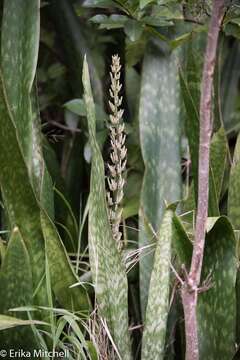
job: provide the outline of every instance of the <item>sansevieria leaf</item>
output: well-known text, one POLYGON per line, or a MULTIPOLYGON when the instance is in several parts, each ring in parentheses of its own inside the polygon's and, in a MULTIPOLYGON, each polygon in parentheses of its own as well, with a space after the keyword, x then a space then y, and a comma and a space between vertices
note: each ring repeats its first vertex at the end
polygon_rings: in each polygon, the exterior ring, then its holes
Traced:
MULTIPOLYGON (((18 228, 14 228, 8 244, 6 253, 0 272, 0 313, 13 316, 17 314, 9 311, 9 309, 28 305, 33 303, 33 292, 32 275, 29 256, 25 245, 18 228)), ((0 337, 0 347, 5 349, 8 348, 13 348, 17 345, 16 350, 20 347, 29 350, 30 343, 34 347, 33 334, 30 327, 25 327, 17 330, 14 329, 2 331, 0 337)), ((27 319, 26 314, 24 313, 19 313, 16 315, 27 319)))
MULTIPOLYGON (((33 286, 36 290, 44 275, 44 244, 40 224, 40 216, 39 209, 29 177, 28 169, 18 140, 17 131, 9 105, 2 76, 0 73, 0 169, 0 183, 6 211, 9 217, 11 228, 18 226, 27 248, 30 257, 33 280, 33 286)), ((44 288, 41 286, 37 295, 36 303, 40 305, 45 304, 44 288)))
POLYGON ((217 132, 213 135, 211 142, 210 156, 211 162, 212 171, 215 183, 216 194, 218 199, 220 199, 224 174, 226 166, 228 147, 225 131, 223 127, 220 127, 217 132))
POLYGON ((172 240, 174 253, 177 255, 178 261, 180 265, 184 264, 187 268, 190 267, 191 262, 192 250, 192 243, 189 238, 181 220, 176 214, 174 214, 173 219, 173 242, 172 240))
POLYGON ((34 190, 38 198, 42 197, 45 206, 46 202, 49 215, 53 216, 53 205, 52 184, 43 159, 41 139, 42 140, 41 127, 38 110, 36 87, 34 81, 37 64, 40 30, 40 0, 11 0, 4 1, 1 37, 1 65, 9 106, 11 110, 13 120, 17 130, 19 143, 26 163, 28 168, 31 181, 34 186, 34 190))
MULTIPOLYGON (((200 89, 201 85, 200 81, 202 68, 200 61, 196 57, 193 48, 192 41, 188 45, 186 54, 187 62, 185 72, 181 71, 179 73, 181 92, 186 112, 185 125, 185 129, 188 140, 191 159, 191 166, 192 172, 195 203, 197 203, 198 189, 198 163, 199 141, 199 117, 200 95, 200 89)), ((220 129, 214 137, 211 146, 210 173, 209 184, 209 209, 208 207, 209 216, 219 216, 219 207, 218 205, 220 194, 219 186, 221 186, 225 167, 225 162, 227 145, 224 130, 220 129), (216 165, 217 161, 222 161, 222 158, 224 158, 221 168, 219 170, 216 165), (218 142, 221 142, 223 146, 221 149, 218 142)), ((196 46, 201 44, 202 40, 198 38, 196 46)))
POLYGON ((233 161, 231 168, 230 175, 229 185, 228 200, 228 215, 232 221, 233 225, 236 230, 240 230, 240 193, 239 189, 240 181, 240 135, 239 133, 235 147, 233 161))
POLYGON ((60 303, 63 303, 66 308, 73 311, 77 311, 81 310, 82 313, 88 311, 89 309, 86 292, 80 284, 78 287, 70 287, 79 281, 74 271, 65 249, 63 245, 60 237, 52 221, 44 210, 41 213, 41 222, 43 234, 45 241, 45 250, 47 254, 48 258, 51 281, 55 294, 60 303))
MULTIPOLYGON (((147 246, 153 242, 144 224, 149 223, 157 233, 159 229, 162 219, 164 207, 164 201, 171 203, 180 199, 181 195, 180 147, 180 115, 178 73, 177 55, 175 52, 165 55, 156 46, 149 46, 144 59, 143 67, 139 114, 140 132, 140 139, 143 158, 145 166, 145 170, 141 194, 140 206, 141 210, 140 215, 140 220, 139 247, 147 246)), ((142 314, 143 319, 147 302, 149 282, 151 275, 153 260, 153 251, 150 255, 147 249, 140 260, 140 289, 142 314)))
POLYGON ((159 232, 156 247, 152 272, 150 282, 144 327, 142 346, 142 360, 153 360, 157 359, 159 360, 164 359, 164 353, 167 322, 169 307, 170 274, 171 255, 173 228, 173 210, 167 209, 165 212, 159 232))
POLYGON ((221 75, 220 94, 220 98, 224 100, 220 104, 224 126, 224 127, 228 132, 238 127, 238 116, 233 116, 235 109, 236 101, 238 94, 238 82, 240 71, 238 64, 238 59, 240 55, 240 46, 239 42, 236 38, 232 45, 231 50, 226 53, 226 57, 224 57, 224 63, 222 64, 221 75))
POLYGON ((36 70, 39 44, 40 24, 40 0, 11 0, 4 1, 1 36, 1 65, 8 101, 19 136, 19 142, 29 169, 36 176, 41 177, 41 155, 37 152, 35 141, 40 142, 40 135, 34 137, 38 120, 37 116, 33 112, 31 100, 31 94, 36 70))
MULTIPOLYGON (((198 173, 198 161, 199 139, 199 123, 198 98, 192 97, 197 93, 193 91, 195 88, 191 88, 192 84, 189 85, 182 72, 180 71, 179 75, 182 95, 184 103, 186 110, 186 119, 185 124, 186 132, 188 139, 191 158, 192 168, 192 172, 194 189, 195 199, 195 203, 197 203, 197 195, 198 173)), ((217 191, 212 167, 212 163, 210 160, 210 167, 209 190, 209 216, 219 216, 218 195, 217 191)))
POLYGON ((43 232, 41 227, 40 208, 44 208, 51 217, 53 217, 53 207, 52 184, 44 162, 41 146, 41 134, 39 116, 37 109, 36 91, 33 86, 37 63, 39 42, 40 14, 40 0, 12 0, 4 2, 1 38, 1 62, 2 72, 1 76, 0 123, 0 165, 1 169, 0 182, 6 211, 9 217, 11 227, 18 225, 29 253, 35 296, 32 303, 40 305, 47 305, 47 301, 44 272, 45 268, 44 264, 45 260, 44 250, 46 244, 49 255, 50 272, 53 277, 52 284, 59 302, 70 309, 81 310, 88 308, 88 300, 85 292, 82 287, 71 289, 69 287, 78 281, 71 268, 68 258, 56 233, 55 227, 51 221, 45 221, 43 232), (72 294, 77 294, 73 299, 72 294))
POLYGON ((128 292, 127 279, 123 262, 112 234, 107 211, 104 170, 104 165, 101 153, 96 138, 95 130, 96 126, 95 110, 91 87, 87 62, 85 58, 83 69, 84 100, 86 105, 89 131, 89 138, 92 152, 91 163, 91 177, 89 205, 89 253, 91 266, 97 299, 100 308, 101 314, 106 320, 121 358, 125 360, 131 359, 130 342, 128 328, 128 292))
POLYGON ((204 255, 204 259, 202 275, 202 284, 207 277, 211 276, 211 288, 199 295, 197 311, 198 315, 199 338, 200 344, 200 360, 211 359, 217 359, 228 360, 233 358, 235 351, 236 315, 236 296, 235 289, 237 268, 236 249, 236 241, 231 223, 226 217, 222 216, 217 220, 207 235, 204 255))
MULTIPOLYGON (((41 208, 37 199, 31 183, 27 166, 18 139, 17 132, 7 99, 3 79, 0 75, 0 165, 1 169, 0 174, 0 181, 5 207, 9 216, 11 227, 18 226, 27 248, 30 257, 34 291, 38 289, 35 295, 34 304, 41 305, 47 305, 46 300, 47 302, 44 273, 45 269, 44 238, 46 242, 49 253, 49 259, 50 270, 56 268, 56 265, 61 258, 61 268, 65 275, 58 271, 54 272, 54 279, 52 283, 55 293, 60 303, 68 307, 73 292, 70 286, 77 282, 75 277, 69 267, 67 256, 61 244, 57 243, 61 240, 56 235, 56 230, 54 225, 50 220, 44 222, 44 237, 42 233, 40 214, 41 208)), ((85 292, 81 286, 73 290, 78 292, 78 300, 70 307, 79 310, 86 310, 88 307, 88 299, 85 292)))

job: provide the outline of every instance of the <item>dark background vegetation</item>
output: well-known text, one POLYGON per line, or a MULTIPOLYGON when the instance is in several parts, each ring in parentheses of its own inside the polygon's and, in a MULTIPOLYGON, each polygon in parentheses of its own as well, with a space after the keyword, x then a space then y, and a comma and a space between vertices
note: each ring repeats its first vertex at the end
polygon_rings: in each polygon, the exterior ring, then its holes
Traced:
MULTIPOLYGON (((41 26, 38 62, 34 86, 38 96, 37 106, 40 114, 44 158, 53 183, 54 193, 55 222, 63 243, 75 267, 79 253, 81 257, 78 270, 80 280, 91 282, 88 248, 88 233, 85 211, 90 188, 91 152, 85 106, 83 99, 82 68, 85 54, 88 62, 96 110, 97 138, 106 165, 109 159, 110 145, 108 133, 110 70, 112 55, 117 54, 121 57, 122 72, 121 76, 124 116, 126 126, 128 155, 122 229, 126 253, 138 250, 139 219, 142 185, 145 168, 141 148, 147 149, 139 135, 140 100, 144 104, 144 82, 143 73, 150 56, 154 59, 163 56, 169 56, 173 52, 177 54, 177 84, 173 91, 179 93, 179 132, 174 135, 179 148, 179 163, 168 154, 158 162, 172 166, 174 160, 179 168, 178 187, 181 198, 165 184, 164 200, 171 202, 184 199, 177 213, 181 214, 189 239, 193 237, 193 221, 195 208, 193 187, 196 165, 194 158, 198 144, 193 144, 198 135, 191 119, 191 105, 198 114, 201 77, 208 25, 211 13, 211 1, 143 0, 50 0, 41 2, 41 26)), ((213 174, 220 172, 221 179, 218 191, 217 211, 209 210, 210 216, 229 215, 237 235, 240 228, 240 208, 232 210, 236 203, 229 201, 230 184, 232 180, 231 199, 239 199, 238 176, 231 180, 231 166, 239 161, 235 146, 240 128, 240 90, 239 86, 240 64, 240 1, 229 1, 220 36, 214 80, 213 103, 213 114, 214 134, 218 134, 216 153, 212 154, 214 160, 220 160, 213 174), (221 164, 221 156, 224 152, 224 158, 221 164)), ((133 342, 134 358, 140 359, 143 316, 141 312, 140 296, 139 265, 137 257, 133 268, 128 272, 129 320, 133 342)), ((167 322, 166 359, 184 359, 183 315, 177 291, 167 322)), ((92 285, 86 287, 93 309, 95 305, 95 296, 92 285)), ((4 231, 8 225, 7 216, 2 209, 1 224, 4 231)), ((167 129, 171 132, 171 120, 166 112, 167 129)), ((175 291, 174 276, 171 280, 171 291, 175 291)), ((153 59, 152 73, 158 73, 153 59)), ((158 232, 158 219, 152 227, 158 232)), ((163 79, 156 77, 153 87, 163 79)), ((3 235, 5 247, 9 236, 3 235)), ((159 100, 152 98, 152 107, 159 100)), ((54 299, 56 306, 60 306, 58 299, 54 299)), ((240 335, 237 328, 237 344, 240 335)), ((92 349, 93 360, 97 356, 92 349)), ((90 340, 86 331, 85 338, 90 340)), ((234 355, 235 349, 229 352, 234 355)))

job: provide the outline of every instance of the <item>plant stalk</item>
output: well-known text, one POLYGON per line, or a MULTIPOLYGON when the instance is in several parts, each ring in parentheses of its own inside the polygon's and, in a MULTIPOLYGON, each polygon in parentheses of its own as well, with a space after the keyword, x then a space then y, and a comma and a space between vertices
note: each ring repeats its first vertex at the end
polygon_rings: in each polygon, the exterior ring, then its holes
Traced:
POLYGON ((185 323, 186 347, 186 360, 199 360, 199 355, 198 331, 197 320, 197 304, 204 252, 205 240, 205 229, 208 213, 209 179, 209 169, 210 145, 212 130, 212 121, 211 117, 212 109, 212 96, 213 78, 216 60, 217 47, 220 28, 224 14, 224 0, 214 0, 208 34, 207 43, 205 54, 201 87, 200 110, 200 130, 199 153, 198 176, 198 198, 195 236, 190 270, 188 274, 185 271, 185 280, 182 286, 181 292, 184 311, 185 323))
POLYGON ((127 150, 125 144, 126 136, 124 132, 125 127, 122 118, 124 110, 120 108, 122 104, 122 98, 119 94, 122 86, 120 82, 120 69, 121 71, 120 59, 117 54, 112 57, 111 73, 110 71, 111 82, 110 93, 111 101, 108 102, 112 113, 110 116, 110 125, 111 155, 110 154, 111 163, 108 163, 109 175, 107 178, 110 192, 107 193, 107 198, 109 209, 109 216, 111 224, 113 236, 117 243, 119 251, 122 247, 122 242, 121 240, 122 234, 119 228, 122 218, 122 208, 121 204, 124 194, 123 190, 125 182, 123 175, 126 168, 127 158, 126 160, 127 150))

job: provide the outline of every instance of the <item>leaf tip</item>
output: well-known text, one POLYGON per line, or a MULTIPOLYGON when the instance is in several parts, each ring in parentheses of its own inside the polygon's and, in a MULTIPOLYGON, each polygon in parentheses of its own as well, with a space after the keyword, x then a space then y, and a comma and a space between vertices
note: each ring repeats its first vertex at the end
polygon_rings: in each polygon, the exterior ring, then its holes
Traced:
POLYGON ((19 229, 16 225, 13 229, 13 234, 15 234, 19 232, 19 229))

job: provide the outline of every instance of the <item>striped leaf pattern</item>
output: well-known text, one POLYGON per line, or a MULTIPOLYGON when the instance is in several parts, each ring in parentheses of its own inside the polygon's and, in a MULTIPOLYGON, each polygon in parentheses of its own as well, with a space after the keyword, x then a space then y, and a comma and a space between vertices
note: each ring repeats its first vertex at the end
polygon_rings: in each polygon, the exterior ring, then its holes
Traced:
POLYGON ((63 304, 68 309, 72 311, 77 311, 81 310, 82 313, 89 313, 89 304, 86 292, 81 285, 70 287, 79 281, 75 273, 66 251, 63 245, 60 237, 52 221, 46 212, 42 209, 41 214, 41 223, 43 235, 45 242, 45 251, 48 257, 49 266, 51 281, 55 295, 59 302, 63 304))
POLYGON ((160 229, 155 252, 153 268, 150 282, 148 300, 146 311, 146 318, 144 328, 142 346, 142 360, 153 360, 157 359, 159 360, 164 359, 165 339, 166 335, 167 321, 169 309, 170 269, 173 228, 173 212, 171 209, 167 209, 164 215, 160 229))
POLYGON ((115 343, 122 359, 131 359, 130 344, 130 340, 128 330, 128 294, 127 278, 121 256, 117 249, 117 245, 113 238, 108 217, 107 210, 105 184, 104 165, 101 153, 96 138, 95 130, 96 128, 95 109, 90 82, 88 66, 85 58, 83 70, 84 99, 86 104, 89 132, 89 138, 91 146, 92 155, 91 162, 91 178, 89 208, 89 247, 91 268, 92 270, 96 294, 102 316, 106 319, 115 343))
MULTIPOLYGON (((13 316, 20 317, 27 320, 27 314, 23 313, 8 312, 10 308, 25 306, 31 304, 33 300, 33 291, 32 276, 29 256, 25 245, 18 228, 15 228, 13 231, 9 241, 5 257, 0 272, 0 291, 1 295, 0 300, 0 313, 13 316)), ((12 348, 14 344, 24 349, 29 349, 29 344, 32 344, 33 334, 29 327, 8 331, 9 330, 1 331, 0 342, 1 348, 8 349, 12 348)))
MULTIPOLYGON (((5 205, 10 221, 12 227, 17 225, 22 235, 30 256, 34 290, 39 288, 33 303, 40 305, 46 305, 47 297, 43 279, 45 270, 44 239, 41 226, 40 211, 40 206, 36 198, 29 176, 28 170, 18 139, 15 123, 8 104, 3 78, 0 75, 0 140, 0 165, 1 169, 0 174, 0 182, 5 205)), ((50 270, 51 264, 55 264, 56 260, 61 258, 67 275, 63 278, 62 273, 53 271, 54 280, 53 285, 54 290, 59 302, 68 307, 70 301, 67 297, 71 298, 72 291, 68 288, 77 282, 77 278, 73 276, 72 271, 69 267, 68 260, 64 258, 67 256, 61 244, 57 244, 60 240, 55 234, 56 230, 52 222, 47 222, 48 229, 43 232, 48 243, 50 270), (63 297, 63 291, 58 292, 59 289, 66 289, 63 297), (50 251, 51 247, 55 251, 50 251)), ((88 301, 85 291, 80 287, 78 287, 78 301, 73 308, 82 309, 78 304, 84 302, 84 309, 88 308, 88 301)))
POLYGON ((176 214, 174 214, 173 219, 173 249, 178 258, 180 265, 184 264, 187 268, 189 267, 191 263, 192 249, 192 243, 189 238, 181 220, 176 214))
POLYGON ((4 1, 2 30, 1 35, 1 66, 9 104, 19 135, 19 141, 27 164, 30 172, 37 177, 41 178, 41 154, 38 153, 39 145, 35 143, 40 141, 39 133, 37 133, 38 119, 32 108, 31 94, 36 70, 38 54, 40 25, 40 0, 11 0, 4 1))
POLYGON ((208 234, 207 233, 203 267, 202 278, 202 283, 211 274, 211 283, 212 287, 208 290, 199 295, 198 308, 198 319, 200 346, 200 359, 207 359, 211 360, 220 358, 224 360, 228 360, 233 358, 235 350, 236 314, 236 296, 235 289, 237 269, 236 248, 236 241, 231 223, 226 217, 222 216, 217 220, 208 234))
POLYGON ((220 199, 223 181, 225 169, 226 169, 227 158, 228 146, 224 128, 220 127, 218 131, 214 134, 211 141, 210 158, 213 175, 215 184, 217 198, 220 199))
MULTIPOLYGON (((0 73, 0 164, 1 169, 0 174, 0 183, 6 211, 7 211, 12 228, 18 226, 30 255, 33 278, 33 284, 35 290, 37 288, 44 274, 44 245, 40 225, 39 210, 33 189, 30 183, 28 170, 19 143, 15 123, 8 102, 3 80, 0 73)), ((45 302, 44 288, 43 293, 39 292, 37 296, 37 303, 44 304, 45 302)))
POLYGON ((239 206, 240 202, 240 196, 239 187, 240 183, 239 178, 240 180, 240 135, 239 133, 235 147, 233 161, 230 173, 229 185, 228 202, 228 213, 229 217, 232 222, 234 227, 236 230, 240 230, 240 210, 239 206))
POLYGON ((34 85, 34 81, 37 63, 39 45, 40 27, 40 0, 10 0, 4 2, 1 38, 1 67, 9 105, 18 133, 19 144, 22 150, 34 188, 34 190, 39 199, 41 196, 48 201, 48 208, 49 212, 53 217, 53 205, 52 184, 43 159, 41 141, 41 131, 37 100, 36 88, 34 85))
MULTIPOLYGON (((186 132, 188 139, 190 151, 192 167, 192 171, 194 186, 195 203, 197 203, 197 194, 198 172, 198 159, 199 137, 199 125, 198 98, 193 98, 195 91, 196 83, 192 90, 192 83, 189 84, 185 78, 181 70, 179 74, 180 80, 181 90, 186 111, 186 115, 185 126, 186 132)), ((219 216, 219 210, 217 193, 215 181, 212 167, 212 163, 210 160, 210 167, 209 190, 209 216, 219 216)))
MULTIPOLYGON (((156 46, 151 46, 146 53, 143 64, 142 84, 141 88, 139 113, 140 133, 140 139, 143 158, 145 166, 145 170, 141 194, 140 209, 140 219, 139 248, 153 243, 147 232, 144 217, 157 233, 159 229, 162 219, 164 207, 164 201, 170 203, 180 199, 181 195, 180 147, 180 120, 179 91, 177 71, 177 56, 175 52, 170 55, 164 55, 156 46)), ((149 254, 147 249, 140 260, 140 289, 142 313, 143 319, 147 302, 149 282, 150 280, 153 261, 153 253, 149 254)))
POLYGON ((70 286, 78 281, 71 268, 67 256, 57 235, 55 227, 50 220, 44 224, 44 237, 41 225, 39 200, 49 215, 53 216, 53 201, 51 180, 46 169, 42 154, 40 125, 38 115, 35 90, 33 86, 37 62, 39 42, 39 26, 40 0, 11 0, 4 2, 2 31, 1 52, 0 106, 0 181, 5 207, 9 217, 11 227, 18 225, 22 235, 30 257, 34 291, 38 288, 33 304, 47 305, 46 291, 44 277, 45 268, 44 239, 50 255, 49 260, 51 274, 54 278, 52 282, 55 293, 60 303, 71 309, 83 310, 89 306, 85 291, 80 287, 70 290, 70 286), (58 269, 62 269, 62 273, 54 269, 57 260, 61 259, 61 265, 58 269), (72 293, 76 293, 75 300, 70 304, 72 293))

